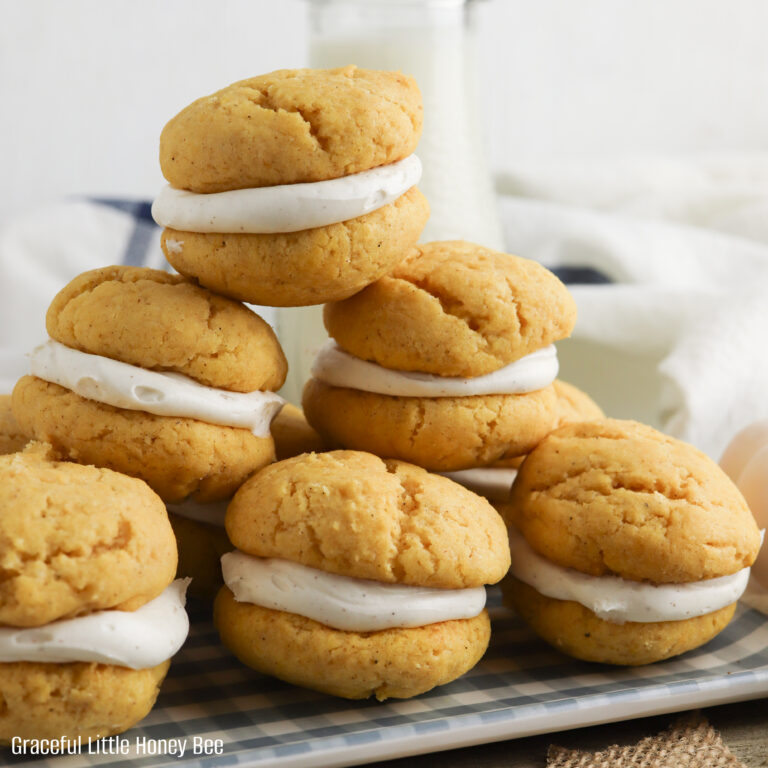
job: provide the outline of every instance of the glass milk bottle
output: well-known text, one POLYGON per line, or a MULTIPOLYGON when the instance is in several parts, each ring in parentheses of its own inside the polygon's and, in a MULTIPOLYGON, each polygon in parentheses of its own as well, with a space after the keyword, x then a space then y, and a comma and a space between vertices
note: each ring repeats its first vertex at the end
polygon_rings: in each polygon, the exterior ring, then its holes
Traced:
MULTIPOLYGON (((492 182, 484 156, 480 114, 474 95, 473 2, 465 0, 309 0, 310 32, 309 66, 324 69, 352 64, 369 69, 398 70, 415 78, 422 93, 424 105, 424 130, 416 152, 423 164, 423 176, 418 186, 429 202, 432 213, 420 240, 465 239, 503 250, 502 234, 492 182)), ((304 382, 309 378, 312 358, 325 339, 321 307, 279 310, 279 333, 291 368, 284 395, 297 402, 304 382)))

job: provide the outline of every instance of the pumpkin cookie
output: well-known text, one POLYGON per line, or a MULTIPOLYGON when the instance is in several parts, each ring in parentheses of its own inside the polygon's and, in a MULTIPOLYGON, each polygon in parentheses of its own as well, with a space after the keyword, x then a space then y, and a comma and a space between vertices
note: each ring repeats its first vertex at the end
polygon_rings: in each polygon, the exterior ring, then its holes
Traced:
POLYGON ((0 457, 0 570, 5 576, 0 587, 0 688, 5 706, 0 709, 0 743, 9 743, 13 737, 54 739, 104 736, 124 731, 147 714, 154 702, 171 658, 185 640, 189 626, 184 607, 184 582, 171 583, 176 567, 176 545, 162 501, 144 482, 104 469, 50 460, 45 447, 34 443, 24 452, 0 457))
POLYGON ((324 320, 329 333, 346 353, 389 369, 433 374, 437 376, 473 378, 492 373, 571 334, 576 318, 575 303, 566 288, 556 276, 536 262, 463 241, 438 241, 422 245, 390 274, 348 300, 329 304, 324 311, 324 320))
POLYGON ((545 640, 567 653, 583 659, 618 664, 644 664, 684 652, 709 640, 729 622, 760 546, 760 536, 754 520, 740 493, 714 462, 694 448, 638 423, 606 419, 563 426, 546 437, 526 458, 513 485, 510 503, 500 508, 510 528, 513 567, 504 585, 505 597, 545 640))
POLYGON ((302 399, 307 419, 329 443, 411 461, 433 471, 452 471, 489 465, 506 455, 526 454, 555 426, 558 400, 552 385, 558 370, 553 342, 569 335, 575 321, 575 305, 563 284, 551 273, 534 262, 461 241, 423 244, 390 274, 349 299, 325 305, 325 325, 334 340, 320 352, 302 399))
POLYGON ((410 697, 458 677, 478 662, 488 644, 490 625, 484 607, 484 584, 498 582, 510 564, 503 524, 491 505, 455 483, 403 462, 382 460, 364 452, 336 451, 320 454, 306 454, 271 465, 255 475, 236 494, 226 513, 227 533, 238 551, 222 557, 225 584, 215 602, 215 622, 224 642, 245 664, 287 681, 348 698, 410 697))
POLYGON ((164 176, 173 186, 199 193, 327 180, 396 162, 412 154, 420 138, 423 116, 421 96, 414 80, 397 72, 372 71, 350 66, 331 70, 282 70, 240 81, 189 105, 166 125, 160 138, 160 164, 164 176))
POLYGON ((421 164, 413 154, 423 126, 421 96, 414 81, 400 73, 363 70, 353 66, 331 70, 282 70, 234 84, 187 107, 166 125, 160 139, 160 166, 170 185, 162 190, 153 206, 153 217, 163 228, 162 249, 176 270, 219 292, 252 303, 276 306, 303 306, 346 298, 390 271, 415 245, 429 215, 428 205, 416 186, 421 174, 421 164))
POLYGON ((82 274, 63 289, 53 301, 46 317, 51 340, 32 352, 32 376, 22 378, 14 388, 13 412, 22 429, 37 439, 50 442, 61 455, 75 461, 108 467, 146 480, 166 501, 175 502, 191 495, 201 502, 229 498, 251 473, 275 458, 269 425, 283 401, 271 392, 283 384, 288 366, 273 331, 261 318, 239 303, 210 292, 181 277, 154 270, 126 267, 109 267, 82 274))

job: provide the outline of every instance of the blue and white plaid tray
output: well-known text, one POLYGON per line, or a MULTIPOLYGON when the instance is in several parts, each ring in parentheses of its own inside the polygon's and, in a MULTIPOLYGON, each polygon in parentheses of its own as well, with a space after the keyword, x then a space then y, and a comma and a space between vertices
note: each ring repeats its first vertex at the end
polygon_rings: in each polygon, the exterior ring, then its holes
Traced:
POLYGON ((43 759, 3 756, 8 764, 23 762, 25 768, 44 766, 71 768, 96 765, 129 766, 283 766, 292 768, 346 766, 379 760, 715 704, 768 696, 768 620, 757 611, 741 608, 728 628, 707 646, 667 662, 636 669, 620 669, 573 661, 543 646, 517 619, 500 606, 494 589, 491 596, 494 633, 490 649, 482 662, 462 679, 411 700, 351 702, 303 690, 260 675, 242 666, 221 646, 204 610, 192 608, 193 627, 189 640, 174 661, 155 709, 141 724, 124 735, 130 747, 130 755, 82 754, 43 759), (138 755, 136 744, 152 744, 161 750, 173 739, 186 739, 188 748, 183 758, 168 754, 138 755), (223 740, 223 755, 206 757, 191 754, 194 737, 223 740))

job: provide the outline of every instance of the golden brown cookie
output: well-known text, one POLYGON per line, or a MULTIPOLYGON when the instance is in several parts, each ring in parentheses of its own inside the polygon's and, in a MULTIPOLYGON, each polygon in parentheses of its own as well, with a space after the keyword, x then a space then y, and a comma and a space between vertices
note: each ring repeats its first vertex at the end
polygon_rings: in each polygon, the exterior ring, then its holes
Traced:
POLYGON ((257 437, 247 429, 215 425, 189 418, 158 416, 140 411, 117 408, 81 397, 67 389, 31 376, 25 376, 17 382, 13 395, 14 412, 23 430, 37 439, 51 443, 57 451, 70 460, 110 468, 144 480, 167 502, 179 501, 188 496, 203 502, 229 498, 248 476, 274 459, 274 445, 271 437, 257 437))
POLYGON ((353 451, 335 451, 321 454, 306 454, 271 465, 255 475, 236 493, 227 510, 226 527, 229 538, 240 551, 261 557, 278 557, 329 572, 361 579, 451 589, 474 587, 499 581, 510 566, 505 526, 491 504, 452 481, 401 461, 384 461, 371 454, 353 451))
POLYGON ((459 397, 397 397, 332 386, 310 378, 304 389, 303 406, 308 421, 323 437, 329 445, 368 451, 377 455, 402 459, 434 471, 450 471, 491 464, 508 452, 518 455, 530 451, 553 428, 557 414, 557 402, 552 385, 538 391, 520 395, 494 395, 459 397))
POLYGON ((221 556, 235 547, 230 543, 223 526, 212 525, 169 512, 169 518, 177 541, 179 556, 177 578, 192 578, 187 594, 209 601, 213 600, 222 584, 221 566, 220 562, 221 556))
MULTIPOLYGON (((214 620, 223 641, 246 665, 294 683, 348 698, 413 696, 458 677, 477 663, 487 648, 491 627, 481 600, 471 611, 430 622, 426 615, 422 626, 392 626, 370 631, 345 622, 343 630, 296 613, 243 601, 238 585, 247 584, 248 555, 258 569, 273 567, 261 558, 276 558, 316 570, 309 583, 334 577, 340 591, 360 589, 369 594, 371 580, 403 588, 407 592, 428 600, 422 589, 411 593, 406 585, 444 590, 482 589, 482 585, 498 581, 509 568, 509 552, 506 531, 500 517, 486 501, 447 479, 401 461, 385 461, 365 452, 335 451, 318 454, 305 454, 268 466, 243 485, 227 508, 226 527, 230 540, 238 549, 236 572, 227 569, 232 560, 224 562, 225 584, 215 601, 214 620)), ((360 620, 350 603, 347 619, 360 620)), ((451 594, 451 600, 462 602, 468 595, 451 594)))
MULTIPOLYGON (((619 622, 593 612, 589 598, 583 605, 568 598, 562 584, 583 583, 583 576, 610 577, 613 581, 591 581, 590 589, 618 590, 617 578, 649 585, 684 585, 696 582, 700 597, 705 581, 738 573, 753 563, 761 543, 757 526, 739 491, 713 461, 696 449, 637 422, 608 419, 567 425, 551 433, 529 454, 517 473, 509 503, 498 506, 511 529, 518 529, 534 552, 561 568, 556 585, 541 567, 538 577, 528 571, 534 565, 514 566, 503 587, 505 598, 545 640, 561 650, 582 659, 617 664, 645 664, 682 653, 708 641, 729 623, 736 603, 723 605, 715 594, 705 606, 711 612, 699 615, 697 603, 691 603, 679 620, 619 622)), ((651 602, 636 615, 650 619, 663 615, 651 602)), ((684 589, 676 591, 674 600, 683 600, 684 589)), ((653 590, 654 601, 665 593, 653 590)))
POLYGON ((508 521, 519 528, 535 551, 559 565, 597 576, 610 573, 632 580, 650 580, 657 583, 690 582, 733 573, 753 563, 761 543, 757 526, 740 492, 713 461, 693 447, 636 422, 608 419, 567 425, 551 433, 531 453, 521 467, 512 490, 508 521))
POLYGON ((0 454, 9 454, 22 450, 27 443, 29 438, 23 433, 12 413, 11 400, 11 395, 0 395, 0 454))
POLYGON ((50 336, 64 345, 84 352, 108 357, 151 370, 182 373, 208 386, 234 391, 276 390, 283 384, 287 371, 287 363, 274 333, 267 323, 242 304, 204 289, 184 277, 146 268, 112 266, 86 272, 75 278, 56 295, 47 312, 46 323, 50 336))
POLYGON ((164 127, 160 140, 160 164, 164 176, 174 187, 204 193, 263 186, 319 181, 352 174, 403 159, 414 151, 421 132, 423 110, 419 91, 414 80, 400 73, 365 70, 350 66, 331 70, 281 70, 233 84, 186 107, 164 127))
POLYGON ((182 274, 196 278, 202 285, 231 297, 257 304, 273 306, 304 306, 347 298, 392 270, 409 252, 416 242, 429 217, 429 205, 419 190, 413 187, 392 203, 367 214, 347 221, 290 233, 264 234, 204 234, 165 229, 160 241, 166 258, 182 274))
POLYGON ((711 613, 682 621, 613 623, 599 619, 593 612, 576 602, 559 600, 544 596, 531 587, 511 577, 507 577, 502 583, 503 598, 533 630, 548 643, 565 654, 584 660, 619 665, 637 666, 663 660, 684 653, 709 641, 727 626, 734 614, 735 603, 711 613))
POLYGON ((278 461, 305 453, 326 451, 326 447, 322 438, 308 423, 301 409, 288 403, 286 403, 272 423, 271 432, 275 445, 276 457, 278 461))
POLYGON ((167 661, 155 667, 137 670, 117 666, 92 663, 65 663, 61 664, 32 662, 0 663, 0 688, 3 704, 0 708, 0 744, 9 745, 13 738, 28 739, 74 740, 80 736, 85 744, 89 738, 96 739, 125 731, 147 715, 153 705, 171 662, 167 661))
POLYGON ((104 469, 49 460, 44 447, 34 445, 25 451, 0 458, 0 624, 22 627, 32 627, 98 610, 109 609, 134 610, 158 596, 173 579, 177 560, 176 545, 163 503, 144 482, 104 469))
POLYGON ((214 608, 215 621, 224 643, 247 666, 294 684, 351 699, 361 699, 375 696, 378 700, 412 697, 455 679, 474 667, 483 656, 490 638, 490 622, 486 611, 471 619, 445 621, 420 627, 361 633, 337 630, 302 616, 235 601, 231 591, 224 586, 217 597, 214 608))
POLYGON ((462 241, 446 241, 423 244, 388 275, 346 300, 329 304, 325 307, 324 320, 329 333, 344 350, 357 357, 392 369, 430 373, 442 376, 475 377, 489 373, 569 335, 575 323, 576 306, 568 291, 556 276, 535 262, 462 241))

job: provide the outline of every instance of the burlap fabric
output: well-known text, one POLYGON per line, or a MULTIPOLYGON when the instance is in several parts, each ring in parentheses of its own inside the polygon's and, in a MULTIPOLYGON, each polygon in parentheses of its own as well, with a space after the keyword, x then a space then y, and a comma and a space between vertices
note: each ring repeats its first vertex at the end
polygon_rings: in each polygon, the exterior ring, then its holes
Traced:
POLYGON ((729 750, 719 735, 699 712, 687 714, 675 722, 666 730, 654 736, 646 737, 634 746, 613 746, 598 752, 589 752, 567 749, 553 745, 548 749, 547 768, 747 768, 729 750))

